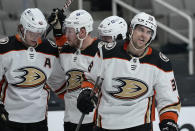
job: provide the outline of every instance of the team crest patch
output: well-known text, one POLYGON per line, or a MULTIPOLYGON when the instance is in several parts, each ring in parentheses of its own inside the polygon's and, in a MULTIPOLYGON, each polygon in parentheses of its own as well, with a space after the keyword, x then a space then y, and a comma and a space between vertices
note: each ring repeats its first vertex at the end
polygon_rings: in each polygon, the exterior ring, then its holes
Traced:
POLYGON ((162 60, 166 62, 170 61, 169 60, 164 54, 160 52, 159 55, 162 60))
POLYGON ((111 42, 113 43, 109 43, 105 44, 105 48, 108 50, 110 50, 114 48, 116 46, 116 42, 111 42))
POLYGON ((1 39, 0 40, 0 44, 4 44, 8 43, 9 39, 10 38, 6 37, 1 39))

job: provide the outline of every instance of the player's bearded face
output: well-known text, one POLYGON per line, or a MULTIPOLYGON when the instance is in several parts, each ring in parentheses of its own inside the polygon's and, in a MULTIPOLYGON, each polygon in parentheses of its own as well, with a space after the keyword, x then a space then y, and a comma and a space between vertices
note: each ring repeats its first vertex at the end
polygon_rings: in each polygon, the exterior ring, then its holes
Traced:
POLYGON ((38 42, 39 38, 40 39, 42 35, 42 33, 38 33, 32 32, 27 30, 25 36, 25 44, 27 44, 29 46, 36 46, 38 42))
POLYGON ((132 40, 133 43, 136 49, 141 49, 145 48, 146 45, 151 38, 152 34, 152 30, 146 27, 141 25, 137 25, 133 31, 132 40))
POLYGON ((68 44, 73 47, 78 48, 79 47, 79 43, 80 43, 78 39, 74 28, 72 28, 66 27, 65 30, 65 36, 66 34, 68 44))

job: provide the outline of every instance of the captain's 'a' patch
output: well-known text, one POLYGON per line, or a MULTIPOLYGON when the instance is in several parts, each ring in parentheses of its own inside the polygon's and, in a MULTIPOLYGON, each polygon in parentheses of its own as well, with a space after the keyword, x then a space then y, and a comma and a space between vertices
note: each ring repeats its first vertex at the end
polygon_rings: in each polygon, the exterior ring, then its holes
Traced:
POLYGON ((1 38, 0 40, 0 44, 4 44, 8 43, 9 39, 8 37, 4 37, 6 38, 1 38))
POLYGON ((164 54, 160 52, 159 55, 162 60, 166 62, 170 61, 169 60, 164 54))

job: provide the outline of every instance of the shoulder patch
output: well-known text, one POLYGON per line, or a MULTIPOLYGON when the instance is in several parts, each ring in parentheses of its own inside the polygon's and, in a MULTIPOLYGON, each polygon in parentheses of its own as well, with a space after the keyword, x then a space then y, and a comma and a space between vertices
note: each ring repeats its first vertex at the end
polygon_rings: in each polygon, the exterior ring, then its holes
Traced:
POLYGON ((52 41, 48 39, 49 43, 54 47, 57 48, 57 45, 52 41))
POLYGON ((5 44, 9 42, 9 38, 7 37, 3 38, 0 39, 0 44, 5 44))
POLYGON ((98 48, 100 48, 108 43, 101 41, 98 43, 98 48))
POLYGON ((109 50, 113 49, 116 45, 116 42, 111 42, 113 43, 106 43, 105 45, 105 49, 109 50))
POLYGON ((159 52, 159 55, 162 60, 166 62, 170 61, 169 60, 163 53, 159 52))

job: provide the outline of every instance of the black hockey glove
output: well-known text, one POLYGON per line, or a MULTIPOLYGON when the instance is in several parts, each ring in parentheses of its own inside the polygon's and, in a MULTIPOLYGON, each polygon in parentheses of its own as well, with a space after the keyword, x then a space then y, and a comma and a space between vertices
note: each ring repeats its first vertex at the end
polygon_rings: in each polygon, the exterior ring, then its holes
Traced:
POLYGON ((55 9, 53 9, 53 11, 49 17, 48 18, 48 22, 53 28, 53 33, 55 37, 58 37, 63 35, 62 29, 64 21, 66 17, 64 14, 64 11, 57 8, 55 9))
POLYGON ((165 120, 164 120, 159 124, 160 128, 161 131, 179 131, 177 123, 176 124, 173 120, 167 119, 165 120))
POLYGON ((8 120, 8 116, 9 114, 8 113, 5 109, 3 104, 0 104, 0 123, 2 124, 6 124, 6 123, 8 120))
POLYGON ((92 91, 91 89, 84 89, 79 95, 77 101, 77 107, 80 111, 81 112, 85 114, 89 114, 89 112, 92 112, 95 107, 95 104, 97 104, 97 101, 98 99, 95 95, 91 96, 90 95, 92 91))

